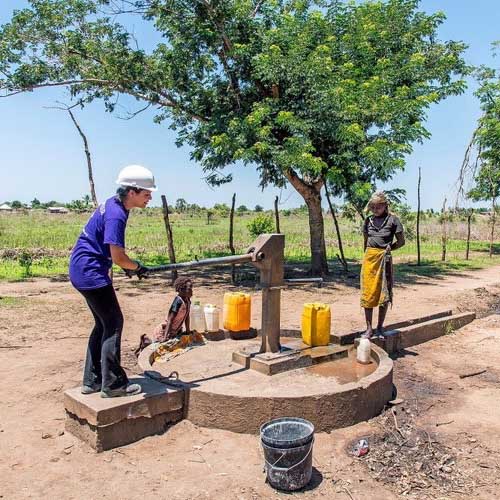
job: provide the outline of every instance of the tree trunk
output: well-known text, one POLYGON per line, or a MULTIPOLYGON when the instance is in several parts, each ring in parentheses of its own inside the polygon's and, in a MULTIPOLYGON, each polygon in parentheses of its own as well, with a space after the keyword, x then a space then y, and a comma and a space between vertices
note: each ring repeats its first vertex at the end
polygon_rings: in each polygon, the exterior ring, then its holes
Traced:
POLYGON ((341 256, 337 255, 346 274, 348 270, 348 265, 344 255, 342 239, 335 208, 334 208, 329 195, 328 188, 325 181, 325 192, 327 200, 334 223, 335 228, 337 237, 340 255, 341 256))
POLYGON ((274 205, 275 213, 276 229, 276 233, 280 233, 280 227, 279 212, 278 205, 279 197, 277 196, 276 195, 274 205))
POLYGON ((321 196, 320 192, 324 182, 320 180, 311 183, 307 183, 298 177, 296 173, 290 168, 285 174, 287 178, 292 185, 303 198, 308 208, 310 239, 311 263, 311 274, 314 276, 322 276, 328 274, 328 267, 324 234, 324 223, 321 202, 321 196))
MULTIPOLYGON (((168 251, 170 263, 176 263, 175 251, 173 239, 173 236, 169 219, 169 213, 167 201, 165 195, 161 195, 162 204, 163 208, 163 215, 166 231, 167 233, 168 251)), ((177 278, 177 271, 173 269, 171 276, 173 283, 177 278)))
POLYGON ((90 192, 94 207, 95 209, 98 205, 98 202, 95 190, 95 187, 93 177, 93 172, 91 158, 87 138, 80 127, 71 110, 68 108, 67 110, 76 128, 82 139, 87 162, 89 183, 90 188, 90 192))
POLYGON ((420 215, 421 201, 420 197, 421 177, 421 168, 419 167, 418 185, 417 192, 417 214, 416 229, 417 251, 417 265, 420 266, 421 264, 421 258, 420 235, 420 215))
POLYGON ((471 225, 472 213, 469 213, 467 217, 467 234, 466 251, 465 260, 469 260, 470 243, 471 229, 471 225))
MULTIPOLYGON (((229 240, 229 247, 232 255, 235 255, 235 251, 233 239, 234 229, 234 215, 235 207, 236 193, 234 193, 232 198, 232 202, 230 214, 229 240)), ((232 283, 235 284, 235 267, 234 263, 231 267, 231 275, 232 283)))

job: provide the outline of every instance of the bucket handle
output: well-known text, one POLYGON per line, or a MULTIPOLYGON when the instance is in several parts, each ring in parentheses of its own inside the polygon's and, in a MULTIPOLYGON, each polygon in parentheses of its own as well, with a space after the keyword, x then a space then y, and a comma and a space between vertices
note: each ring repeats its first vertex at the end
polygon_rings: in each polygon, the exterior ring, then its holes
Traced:
MULTIPOLYGON (((276 464, 284 457, 286 453, 283 453, 274 464, 270 464, 264 457, 264 461, 267 466, 271 468, 279 471, 288 472, 298 466, 302 464, 308 457, 311 453, 313 448, 314 438, 314 436, 313 436, 309 449, 305 456, 297 463, 288 468, 276 467, 276 464)), ((262 442, 263 446, 267 446, 263 443, 262 442)))

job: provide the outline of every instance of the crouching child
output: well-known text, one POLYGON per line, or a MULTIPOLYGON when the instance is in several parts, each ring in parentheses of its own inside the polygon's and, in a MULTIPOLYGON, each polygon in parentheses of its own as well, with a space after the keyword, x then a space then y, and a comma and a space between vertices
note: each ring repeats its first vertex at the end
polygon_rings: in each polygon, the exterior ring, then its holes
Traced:
POLYGON ((154 331, 151 339, 145 334, 141 335, 139 345, 135 352, 136 356, 146 347, 154 342, 160 343, 165 342, 178 336, 182 335, 184 326, 184 330, 188 335, 190 332, 190 318, 191 298, 193 294, 193 282, 188 278, 182 277, 176 279, 174 285, 177 295, 174 299, 169 309, 168 313, 163 322, 156 327, 154 331))

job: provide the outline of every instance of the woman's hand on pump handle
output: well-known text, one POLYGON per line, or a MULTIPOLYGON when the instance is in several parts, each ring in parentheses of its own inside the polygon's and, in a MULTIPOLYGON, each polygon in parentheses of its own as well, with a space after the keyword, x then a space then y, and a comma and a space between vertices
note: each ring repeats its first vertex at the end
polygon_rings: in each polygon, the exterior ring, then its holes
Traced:
POLYGON ((148 273, 150 272, 150 268, 146 266, 145 266, 139 261, 134 261, 137 265, 138 266, 134 269, 123 269, 123 270, 128 278, 132 278, 135 274, 139 279, 147 278, 148 273))
POLYGON ((110 244, 110 250, 111 256, 113 263, 122 268, 122 269, 129 278, 131 278, 135 275, 140 279, 144 278, 150 270, 150 268, 145 266, 139 261, 130 259, 126 253, 124 248, 114 245, 110 244))

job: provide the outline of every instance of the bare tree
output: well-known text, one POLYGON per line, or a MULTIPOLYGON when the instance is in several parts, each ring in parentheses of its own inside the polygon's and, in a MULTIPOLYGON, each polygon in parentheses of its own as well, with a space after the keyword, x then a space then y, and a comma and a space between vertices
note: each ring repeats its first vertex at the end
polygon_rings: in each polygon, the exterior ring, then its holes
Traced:
POLYGON ((94 208, 98 207, 98 202, 95 190, 95 186, 94 182, 93 173, 92 161, 87 138, 81 127, 76 119, 72 109, 81 104, 77 103, 71 106, 62 103, 58 103, 58 106, 49 107, 49 109, 57 109, 65 111, 68 113, 83 142, 87 165, 88 173, 89 184, 92 201, 94 208))

